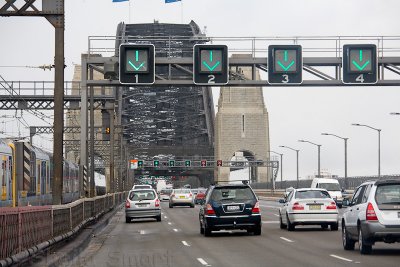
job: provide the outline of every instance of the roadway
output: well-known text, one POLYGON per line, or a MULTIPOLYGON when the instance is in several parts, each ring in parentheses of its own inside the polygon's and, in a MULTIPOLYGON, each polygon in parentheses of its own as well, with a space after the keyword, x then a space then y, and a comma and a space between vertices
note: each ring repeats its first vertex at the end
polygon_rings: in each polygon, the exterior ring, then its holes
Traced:
POLYGON ((253 236, 241 231, 219 232, 214 233, 212 237, 205 237, 199 233, 198 212, 199 208, 175 207, 169 210, 167 201, 162 203, 162 222, 157 222, 153 220, 139 220, 126 224, 123 210, 117 212, 109 225, 93 238, 86 249, 66 266, 132 266, 136 267, 193 266, 243 267, 284 266, 324 267, 349 266, 381 266, 390 267, 399 266, 400 244, 388 244, 378 243, 374 246, 373 255, 360 255, 357 248, 353 251, 346 251, 342 248, 340 227, 338 231, 323 230, 318 226, 297 226, 294 232, 279 229, 279 222, 278 209, 280 204, 276 202, 261 200, 263 226, 261 236, 253 236))

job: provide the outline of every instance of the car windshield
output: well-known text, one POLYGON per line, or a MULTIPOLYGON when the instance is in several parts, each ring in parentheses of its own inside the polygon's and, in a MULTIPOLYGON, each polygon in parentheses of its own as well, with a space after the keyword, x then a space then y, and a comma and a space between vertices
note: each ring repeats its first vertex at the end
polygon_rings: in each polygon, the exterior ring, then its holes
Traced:
POLYGON ((174 192, 176 194, 187 194, 191 193, 191 190, 189 189, 175 189, 174 192))
POLYGON ((218 201, 223 201, 236 199, 241 200, 251 200, 255 198, 254 194, 253 193, 250 188, 246 187, 230 187, 228 188, 215 188, 212 193, 211 198, 211 200, 218 201))
POLYGON ((325 191, 313 190, 310 190, 306 191, 297 191, 295 197, 297 199, 304 199, 315 198, 319 198, 323 199, 324 198, 330 198, 330 197, 329 193, 325 191))
POLYGON ((381 204, 400 204, 400 184, 392 184, 388 185, 381 185, 377 187, 375 198, 378 205, 381 204))
POLYGON ((318 186, 318 188, 322 188, 327 190, 328 191, 341 191, 340 187, 338 183, 319 183, 318 186))
POLYGON ((130 192, 129 199, 132 201, 151 200, 155 199, 155 194, 153 190, 136 190, 130 192))
POLYGON ((163 189, 162 191, 161 189, 161 194, 169 194, 167 195, 171 194, 172 190, 173 189, 163 189))

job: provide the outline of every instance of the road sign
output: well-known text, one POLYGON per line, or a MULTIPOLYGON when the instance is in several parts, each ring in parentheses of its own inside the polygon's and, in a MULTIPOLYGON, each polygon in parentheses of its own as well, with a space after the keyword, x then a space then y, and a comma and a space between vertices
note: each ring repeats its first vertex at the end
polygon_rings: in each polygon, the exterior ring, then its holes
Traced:
POLYGON ((228 47, 225 45, 195 45, 193 49, 194 49, 193 58, 193 80, 196 85, 224 85, 228 83, 229 76, 228 63, 228 47))
POLYGON ((130 160, 130 169, 137 169, 138 167, 138 160, 132 159, 134 160, 130 160))
POLYGON ((121 84, 135 85, 148 84, 153 84, 155 80, 155 49, 154 45, 150 44, 133 44, 127 43, 125 44, 121 44, 119 50, 119 79, 121 84))
POLYGON ((279 84, 283 85, 292 84, 302 84, 302 69, 303 65, 302 58, 302 47, 299 45, 270 45, 268 48, 268 83, 273 84, 279 84))
POLYGON ((370 44, 363 44, 355 45, 344 45, 343 48, 343 76, 342 74, 343 83, 350 84, 373 84, 377 83, 378 77, 378 71, 377 56, 376 45, 370 44))

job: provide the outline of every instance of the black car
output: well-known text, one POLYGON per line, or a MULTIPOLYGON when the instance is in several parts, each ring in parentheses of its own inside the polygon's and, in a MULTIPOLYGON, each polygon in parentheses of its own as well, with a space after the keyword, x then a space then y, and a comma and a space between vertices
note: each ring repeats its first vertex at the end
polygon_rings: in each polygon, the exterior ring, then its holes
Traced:
POLYGON ((255 235, 261 235, 261 216, 258 199, 249 185, 245 184, 221 184, 219 185, 211 185, 207 191, 205 200, 202 201, 199 214, 200 226, 200 233, 210 237, 212 231, 237 229, 244 230, 255 235))

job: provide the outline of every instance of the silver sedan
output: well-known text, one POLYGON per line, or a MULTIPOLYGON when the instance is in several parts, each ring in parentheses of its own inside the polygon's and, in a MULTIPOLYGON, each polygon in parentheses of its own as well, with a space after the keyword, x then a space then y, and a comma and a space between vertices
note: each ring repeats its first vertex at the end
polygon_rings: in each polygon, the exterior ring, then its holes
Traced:
POLYGON ((303 188, 301 189, 295 189, 289 193, 285 200, 281 200, 280 202, 285 204, 280 209, 279 213, 280 217, 280 229, 286 229, 289 231, 293 231, 296 225, 320 225, 324 229, 328 228, 329 224, 332 231, 338 231, 338 210, 335 202, 325 189, 307 188, 303 188))

